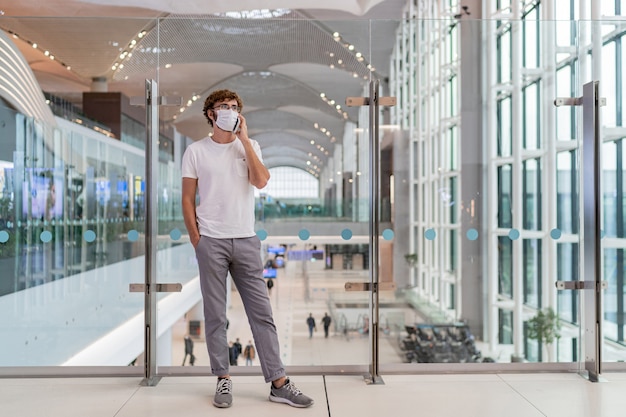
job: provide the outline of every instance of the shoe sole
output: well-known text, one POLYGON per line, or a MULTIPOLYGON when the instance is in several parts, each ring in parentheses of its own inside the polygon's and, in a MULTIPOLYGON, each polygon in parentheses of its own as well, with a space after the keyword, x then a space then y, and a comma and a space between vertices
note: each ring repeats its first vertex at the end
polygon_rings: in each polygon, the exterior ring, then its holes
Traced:
POLYGON ((216 403, 214 400, 213 404, 215 407, 220 408, 228 408, 233 404, 231 403, 216 403))
POLYGON ((305 408, 309 407, 314 404, 312 402, 308 404, 298 404, 284 398, 271 395, 268 397, 270 401, 274 402, 287 404, 293 407, 300 408, 305 408))

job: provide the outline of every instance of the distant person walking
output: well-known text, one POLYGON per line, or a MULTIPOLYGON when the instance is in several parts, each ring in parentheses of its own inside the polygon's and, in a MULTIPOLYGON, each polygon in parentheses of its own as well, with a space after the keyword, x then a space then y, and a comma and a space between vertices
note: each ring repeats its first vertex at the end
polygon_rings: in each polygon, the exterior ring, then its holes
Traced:
POLYGON ((238 352, 236 345, 235 347, 232 341, 230 341, 228 350, 229 356, 229 364, 232 366, 237 366, 237 362, 238 352))
POLYGON ((193 341, 188 334, 184 337, 185 355, 183 361, 182 366, 184 366, 187 358, 189 355, 189 363, 193 366, 195 362, 195 357, 193 354, 193 349, 194 345, 193 341))
POLYGON ((312 338, 313 336, 313 332, 316 331, 316 324, 315 320, 312 315, 312 313, 310 313, 310 314, 306 321, 308 326, 309 332, 309 338, 312 338))
POLYGON ((243 354, 246 362, 246 366, 251 366, 255 357, 256 352, 254 346, 250 340, 244 349, 243 354))
POLYGON ((233 344, 233 345, 237 350, 236 355, 236 359, 238 359, 239 355, 241 355, 243 351, 243 348, 239 338, 236 338, 236 340, 233 344))
POLYGON ((331 317, 326 313, 325 313, 323 318, 322 319, 323 326, 324 330, 324 334, 325 338, 328 338, 329 332, 329 328, 332 321, 331 317))

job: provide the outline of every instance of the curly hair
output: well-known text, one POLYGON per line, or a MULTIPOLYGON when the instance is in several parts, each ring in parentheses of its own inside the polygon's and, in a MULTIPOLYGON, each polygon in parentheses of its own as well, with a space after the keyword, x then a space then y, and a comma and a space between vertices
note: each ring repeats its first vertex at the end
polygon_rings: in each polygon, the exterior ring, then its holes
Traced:
POLYGON ((220 102, 232 100, 236 100, 241 112, 243 107, 243 103, 241 99, 238 94, 230 90, 225 89, 221 90, 217 90, 211 93, 205 100, 203 108, 203 113, 209 122, 210 126, 213 126, 213 121, 209 117, 207 112, 215 106, 215 103, 220 102))

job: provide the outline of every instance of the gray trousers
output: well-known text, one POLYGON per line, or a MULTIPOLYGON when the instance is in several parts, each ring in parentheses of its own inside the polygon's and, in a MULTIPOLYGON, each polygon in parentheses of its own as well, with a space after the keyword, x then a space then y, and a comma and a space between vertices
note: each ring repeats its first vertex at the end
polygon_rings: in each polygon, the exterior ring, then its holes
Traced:
POLYGON ((227 321, 226 308, 228 271, 230 273, 242 300, 251 329, 265 381, 270 382, 286 375, 280 356, 277 332, 273 319, 270 301, 266 285, 262 276, 263 268, 260 253, 260 241, 256 235, 250 238, 218 239, 202 236, 196 248, 204 310, 206 343, 213 375, 221 376, 229 374, 229 356, 227 334, 227 321))

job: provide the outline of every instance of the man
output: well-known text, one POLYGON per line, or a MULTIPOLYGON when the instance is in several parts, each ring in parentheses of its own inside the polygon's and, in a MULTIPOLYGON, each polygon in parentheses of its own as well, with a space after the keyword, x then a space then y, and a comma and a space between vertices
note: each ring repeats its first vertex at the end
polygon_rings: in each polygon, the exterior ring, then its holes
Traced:
POLYGON ((242 350, 243 348, 239 338, 236 338, 236 340, 233 344, 233 345, 236 349, 236 360, 242 354, 242 350))
POLYGON ((310 314, 306 321, 308 326, 309 332, 309 338, 312 338, 314 330, 316 330, 316 323, 314 318, 312 315, 312 313, 310 313, 310 314))
POLYGON ((230 90, 218 90, 210 94, 205 100, 203 112, 210 126, 214 127, 212 135, 190 145, 185 152, 182 163, 182 205, 185 224, 198 261, 204 307, 206 343, 212 371, 218 378, 213 404, 221 409, 232 405, 232 383, 229 373, 229 355, 227 339, 226 299, 228 272, 232 276, 242 300, 256 344, 262 371, 266 382, 271 382, 269 400, 297 407, 307 407, 313 404, 313 400, 300 392, 287 377, 280 356, 278 339, 266 286, 262 276, 263 271, 260 253, 260 241, 254 231, 254 187, 261 189, 267 184, 270 176, 262 161, 260 145, 249 137, 245 118, 240 114, 243 104, 239 96, 230 90), (199 195, 199 204, 196 206, 196 191, 199 195))
POLYGON ((323 326, 324 330, 325 338, 328 338, 329 332, 329 328, 332 321, 331 317, 326 313, 325 313, 323 318, 322 319, 323 326))
POLYGON ((237 348, 232 341, 229 341, 229 346, 228 350, 229 354, 229 364, 232 366, 237 366, 238 364, 237 359, 238 357, 237 348))
POLYGON ((255 357, 255 351, 254 344, 253 346, 251 339, 246 346, 243 353, 246 361, 246 366, 251 366, 253 365, 253 361, 255 357))
POLYGON ((190 364, 193 366, 195 362, 195 357, 193 354, 193 348, 194 344, 192 339, 191 339, 189 335, 185 335, 184 340, 185 354, 182 365, 184 366, 187 358, 189 355, 190 360, 190 364))

